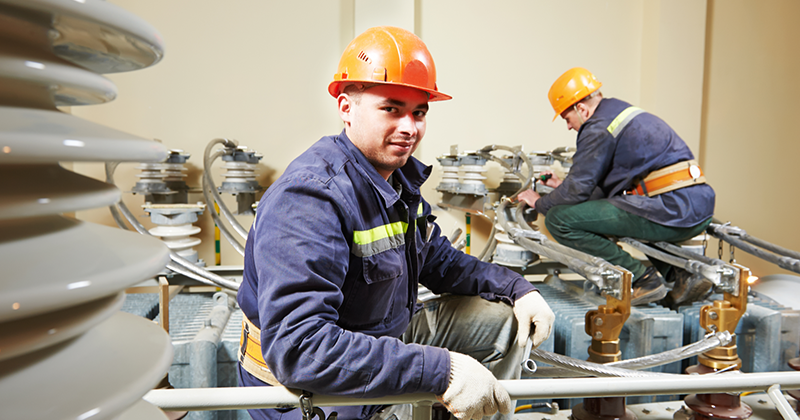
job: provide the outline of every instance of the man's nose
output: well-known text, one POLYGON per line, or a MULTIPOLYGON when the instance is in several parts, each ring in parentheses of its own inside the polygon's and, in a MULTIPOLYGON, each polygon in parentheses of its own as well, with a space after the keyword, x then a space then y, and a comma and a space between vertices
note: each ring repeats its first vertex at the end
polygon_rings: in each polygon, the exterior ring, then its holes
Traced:
POLYGON ((409 113, 401 117, 398 125, 398 129, 402 132, 408 135, 413 136, 417 134, 418 128, 417 130, 416 120, 413 114, 409 113))

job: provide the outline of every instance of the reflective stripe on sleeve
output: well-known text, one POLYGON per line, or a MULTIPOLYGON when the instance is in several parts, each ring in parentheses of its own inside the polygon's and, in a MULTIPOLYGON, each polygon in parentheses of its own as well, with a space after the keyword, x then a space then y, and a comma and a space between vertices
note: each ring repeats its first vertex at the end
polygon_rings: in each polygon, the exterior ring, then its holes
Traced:
POLYGON ((611 123, 606 129, 616 138, 618 135, 633 118, 645 111, 637 107, 631 106, 621 112, 611 123))

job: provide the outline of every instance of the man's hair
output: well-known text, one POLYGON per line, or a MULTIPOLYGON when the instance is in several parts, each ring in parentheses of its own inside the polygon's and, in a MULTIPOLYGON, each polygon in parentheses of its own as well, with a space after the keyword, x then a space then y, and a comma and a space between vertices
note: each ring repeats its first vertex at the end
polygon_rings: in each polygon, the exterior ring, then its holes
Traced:
POLYGON ((596 90, 582 99, 576 103, 586 103, 593 100, 595 98, 603 99, 603 96, 601 92, 602 91, 596 90))
POLYGON ((358 104, 364 91, 376 85, 374 84, 356 83, 353 83, 346 85, 342 92, 348 95, 352 99, 354 103, 358 104))

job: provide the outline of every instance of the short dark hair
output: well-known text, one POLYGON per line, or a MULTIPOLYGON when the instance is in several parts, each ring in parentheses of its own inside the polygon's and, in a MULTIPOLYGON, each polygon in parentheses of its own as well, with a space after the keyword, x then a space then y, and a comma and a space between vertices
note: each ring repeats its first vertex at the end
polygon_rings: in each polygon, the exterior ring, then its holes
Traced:
POLYGON ((357 104, 360 102, 361 96, 363 92, 372 87, 376 84, 354 83, 349 84, 341 91, 351 97, 353 101, 357 104))

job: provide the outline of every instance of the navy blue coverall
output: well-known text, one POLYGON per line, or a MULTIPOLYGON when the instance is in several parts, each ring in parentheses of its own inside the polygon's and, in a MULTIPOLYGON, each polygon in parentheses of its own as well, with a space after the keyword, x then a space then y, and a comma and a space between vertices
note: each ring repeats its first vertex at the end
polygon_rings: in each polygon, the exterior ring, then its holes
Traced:
MULTIPOLYGON (((373 397, 419 392, 442 394, 449 384, 450 364, 448 349, 404 343, 399 340, 417 309, 418 282, 438 294, 478 295, 486 299, 513 302, 535 288, 521 276, 505 268, 482 262, 453 248, 434 221, 430 205, 422 198, 419 189, 432 170, 413 158, 391 176, 398 189, 386 182, 343 132, 336 136, 324 137, 296 159, 262 197, 246 246, 244 276, 238 295, 239 304, 246 317, 260 328, 263 357, 276 379, 285 386, 321 394, 355 397, 373 397)), ((377 406, 338 407, 339 419, 370 418, 377 406)), ((250 410, 254 418, 300 418, 299 410, 250 410)), ((240 367, 240 386, 262 386, 266 384, 240 367)))

